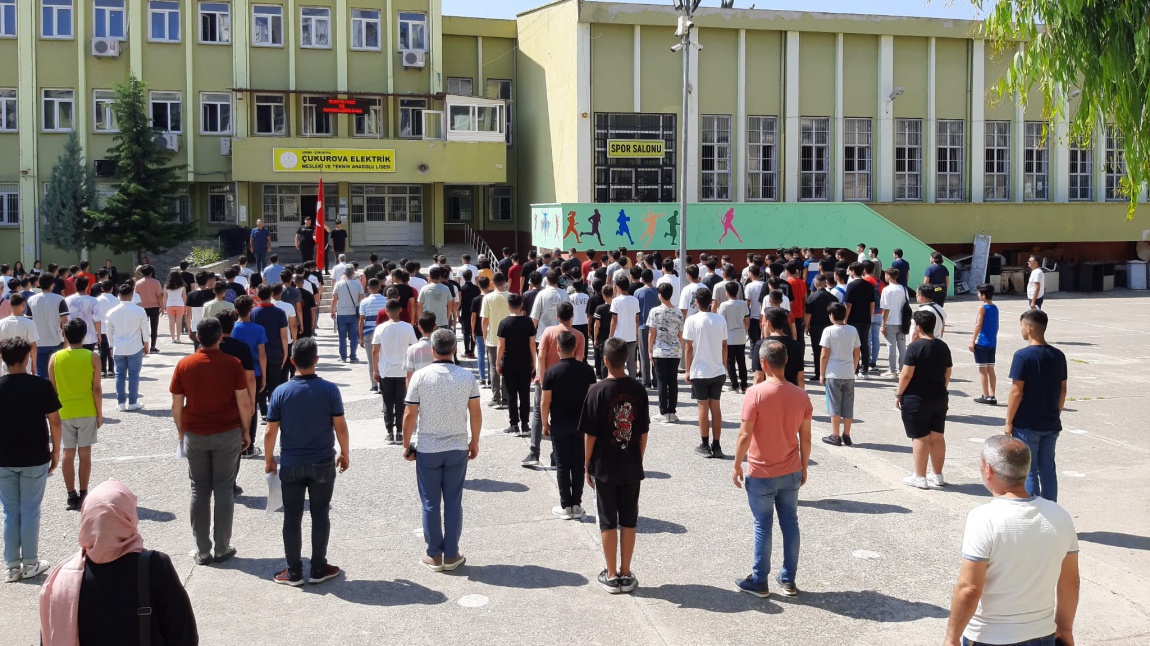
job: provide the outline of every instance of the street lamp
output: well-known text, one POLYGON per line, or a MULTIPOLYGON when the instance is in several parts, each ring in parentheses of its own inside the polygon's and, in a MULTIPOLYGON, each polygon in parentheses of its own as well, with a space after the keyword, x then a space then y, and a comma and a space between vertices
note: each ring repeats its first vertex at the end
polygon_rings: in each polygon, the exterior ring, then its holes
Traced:
POLYGON ((690 63, 690 52, 692 45, 690 32, 693 26, 692 16, 702 0, 672 0, 675 8, 680 13, 675 34, 680 38, 680 43, 671 48, 673 52, 681 51, 683 55, 683 100, 681 132, 681 163, 679 188, 680 198, 679 239, 679 277, 681 285, 685 275, 687 250, 687 193, 688 169, 687 156, 689 152, 689 101, 691 89, 689 81, 690 63))

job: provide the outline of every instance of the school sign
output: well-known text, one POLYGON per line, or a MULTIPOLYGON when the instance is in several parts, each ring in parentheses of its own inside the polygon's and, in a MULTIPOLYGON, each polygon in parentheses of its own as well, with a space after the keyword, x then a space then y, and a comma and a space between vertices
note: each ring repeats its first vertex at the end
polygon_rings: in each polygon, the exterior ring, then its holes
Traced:
POLYGON ((395 172, 395 149, 321 149, 299 148, 272 148, 273 171, 281 172, 395 172))

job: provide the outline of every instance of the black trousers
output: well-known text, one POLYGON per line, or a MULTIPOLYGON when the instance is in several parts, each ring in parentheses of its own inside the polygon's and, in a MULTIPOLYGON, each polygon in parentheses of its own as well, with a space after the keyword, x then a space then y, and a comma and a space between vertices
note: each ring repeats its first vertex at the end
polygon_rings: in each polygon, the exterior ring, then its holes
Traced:
POLYGON ((152 308, 144 308, 150 322, 151 338, 151 351, 155 351, 158 337, 158 328, 161 308, 157 307, 152 308))
POLYGON ((676 358, 653 358, 653 367, 656 381, 660 414, 666 415, 676 412, 678 391, 677 370, 680 360, 676 358))
POLYGON ((821 375, 821 362, 822 348, 820 344, 824 328, 811 328, 809 331, 812 353, 814 358, 813 364, 814 376, 817 381, 821 375))
POLYGON ((257 400, 260 413, 266 420, 267 414, 267 407, 270 397, 277 387, 285 381, 286 370, 283 364, 285 357, 272 355, 267 357, 267 363, 264 378, 263 388, 258 391, 257 400))
POLYGON ((556 474, 560 497, 560 506, 566 508, 576 505, 582 505, 582 497, 585 473, 584 466, 585 455, 584 450, 584 436, 574 427, 564 428, 552 426, 552 440, 557 470, 556 474))
POLYGON ((460 324, 463 335, 465 354, 474 354, 475 348, 475 341, 474 330, 472 329, 471 312, 461 313, 461 319, 460 324))
POLYGON ((504 368, 502 375, 505 398, 508 407, 510 426, 528 425, 530 421, 530 413, 531 375, 529 370, 504 368))
POLYGON ((748 345, 752 347, 761 339, 761 318, 751 318, 748 330, 749 340, 748 345))
POLYGON ((738 386, 745 390, 748 386, 746 358, 746 344, 728 345, 727 362, 728 376, 733 387, 738 386), (736 371, 737 370, 739 379, 736 381, 736 371))
POLYGON ((302 245, 300 246, 301 264, 306 263, 315 259, 315 249, 314 244, 309 246, 302 245))
MULTIPOLYGON (((253 408, 252 416, 250 421, 249 430, 252 442, 252 447, 256 446, 256 440, 258 428, 259 416, 259 412, 258 408, 253 408)), ((258 401, 263 390, 265 375, 257 375, 255 379, 256 396, 258 401)))
POLYGON ((104 374, 112 374, 114 371, 114 362, 109 343, 106 334, 100 334, 99 352, 101 363, 101 372, 104 374))
POLYGON ((603 359, 603 342, 597 342, 594 344, 595 356, 595 362, 594 367, 596 375, 599 379, 603 379, 606 377, 605 366, 603 359))
POLYGON ((803 353, 805 353, 805 325, 803 319, 801 318, 794 321, 797 340, 803 353))
POLYGON ((581 325, 573 325, 572 327, 576 330, 582 333, 585 341, 583 361, 586 365, 589 361, 588 357, 590 347, 588 333, 588 324, 583 324, 581 325))
POLYGON ((870 355, 869 348, 871 322, 863 324, 851 324, 857 330, 860 340, 860 351, 859 374, 869 374, 869 368, 868 364, 870 355))
POLYGON ((406 379, 402 377, 383 377, 379 385, 383 400, 383 409, 385 426, 389 432, 393 432, 397 427, 402 427, 403 410, 406 391, 406 379))

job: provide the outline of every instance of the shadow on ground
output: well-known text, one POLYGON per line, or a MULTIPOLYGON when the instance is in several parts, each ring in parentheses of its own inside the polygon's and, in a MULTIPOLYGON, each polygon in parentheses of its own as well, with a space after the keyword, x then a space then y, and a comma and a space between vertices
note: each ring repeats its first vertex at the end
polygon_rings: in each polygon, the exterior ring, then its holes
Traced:
POLYGON ((1150 537, 1113 532, 1101 531, 1103 532, 1082 532, 1078 534, 1079 540, 1093 543, 1139 550, 1150 551, 1150 537))
POLYGON ((897 453, 912 454, 912 447, 908 445, 898 445, 878 443, 856 443, 853 448, 858 449, 863 449, 897 453))
POLYGON ((779 597, 784 604, 802 605, 822 609, 837 615, 854 619, 879 622, 908 622, 926 618, 942 619, 949 616, 949 610, 933 604, 904 600, 875 591, 845 591, 813 592, 804 590, 797 598, 779 597))
POLYGON ((464 489, 481 492, 494 493, 520 493, 529 491, 529 487, 523 483, 499 481, 488 479, 472 479, 464 481, 464 489))
POLYGON ((904 514, 911 513, 910 509, 898 505, 837 499, 824 499, 820 500, 799 500, 799 506, 837 512, 861 514, 904 514))
POLYGON ((1000 417, 995 417, 984 415, 947 415, 946 421, 950 422, 963 423, 968 424, 986 426, 1002 426, 1004 422, 1004 418, 1000 417))
POLYGON ((671 534, 683 534, 687 533, 686 527, 673 522, 643 517, 639 517, 637 525, 637 533, 642 534, 658 534, 662 533, 671 534))
POLYGON ((441 592, 433 590, 408 580, 398 579, 393 581, 379 580, 346 580, 339 578, 318 586, 305 586, 309 593, 330 595, 351 603, 374 606, 436 605, 447 602, 447 596, 441 592))
POLYGON ((640 598, 659 599, 676 605, 681 608, 695 609, 716 613, 740 613, 750 611, 756 611, 768 614, 779 614, 783 609, 768 599, 761 599, 736 590, 733 581, 731 589, 699 584, 665 584, 655 588, 645 588, 640 585, 632 594, 640 598))
POLYGON ((565 587, 577 587, 588 584, 588 580, 580 574, 553 569, 535 565, 520 565, 494 564, 492 565, 466 565, 460 570, 469 580, 493 586, 526 589, 539 589, 565 587))
POLYGON ((176 519, 176 515, 169 511, 155 510, 143 507, 137 507, 138 519, 142 521, 165 522, 169 522, 176 519))

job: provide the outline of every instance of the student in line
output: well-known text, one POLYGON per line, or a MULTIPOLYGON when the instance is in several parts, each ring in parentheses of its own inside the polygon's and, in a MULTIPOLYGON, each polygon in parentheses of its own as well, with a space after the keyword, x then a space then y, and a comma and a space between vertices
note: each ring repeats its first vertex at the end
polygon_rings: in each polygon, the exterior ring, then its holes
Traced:
POLYGON ((904 484, 921 489, 944 487, 943 467, 945 456, 945 419, 948 408, 948 389, 952 368, 952 358, 949 348, 942 340, 934 338, 930 332, 934 327, 934 313, 921 309, 913 315, 917 326, 913 341, 907 349, 905 364, 900 376, 896 397, 896 405, 899 409, 907 436, 912 440, 914 473, 902 479, 904 484), (928 458, 933 471, 927 473, 928 458))
POLYGON ((54 354, 49 361, 48 377, 55 388, 62 407, 59 413, 62 427, 61 444, 63 451, 62 471, 67 491, 67 511, 79 511, 87 494, 91 468, 91 447, 97 442, 97 432, 103 423, 103 399, 98 354, 84 347, 87 325, 82 319, 72 319, 65 326, 64 332, 67 347, 54 354), (79 491, 77 494, 75 463, 79 453, 79 491))
POLYGON ((825 387, 827 412, 831 418, 832 434, 822 438, 822 442, 836 446, 853 446, 850 434, 854 407, 855 377, 861 358, 861 342, 857 328, 846 324, 847 308, 841 303, 833 303, 828 307, 833 325, 825 329, 819 344, 822 348, 820 383, 825 387), (840 436, 840 424, 843 431, 840 436))
POLYGON ((969 349, 973 353, 975 362, 979 370, 982 395, 974 399, 975 403, 997 405, 996 395, 995 353, 999 326, 999 310, 993 302, 994 288, 989 284, 981 284, 977 289, 981 305, 978 309, 969 349))

